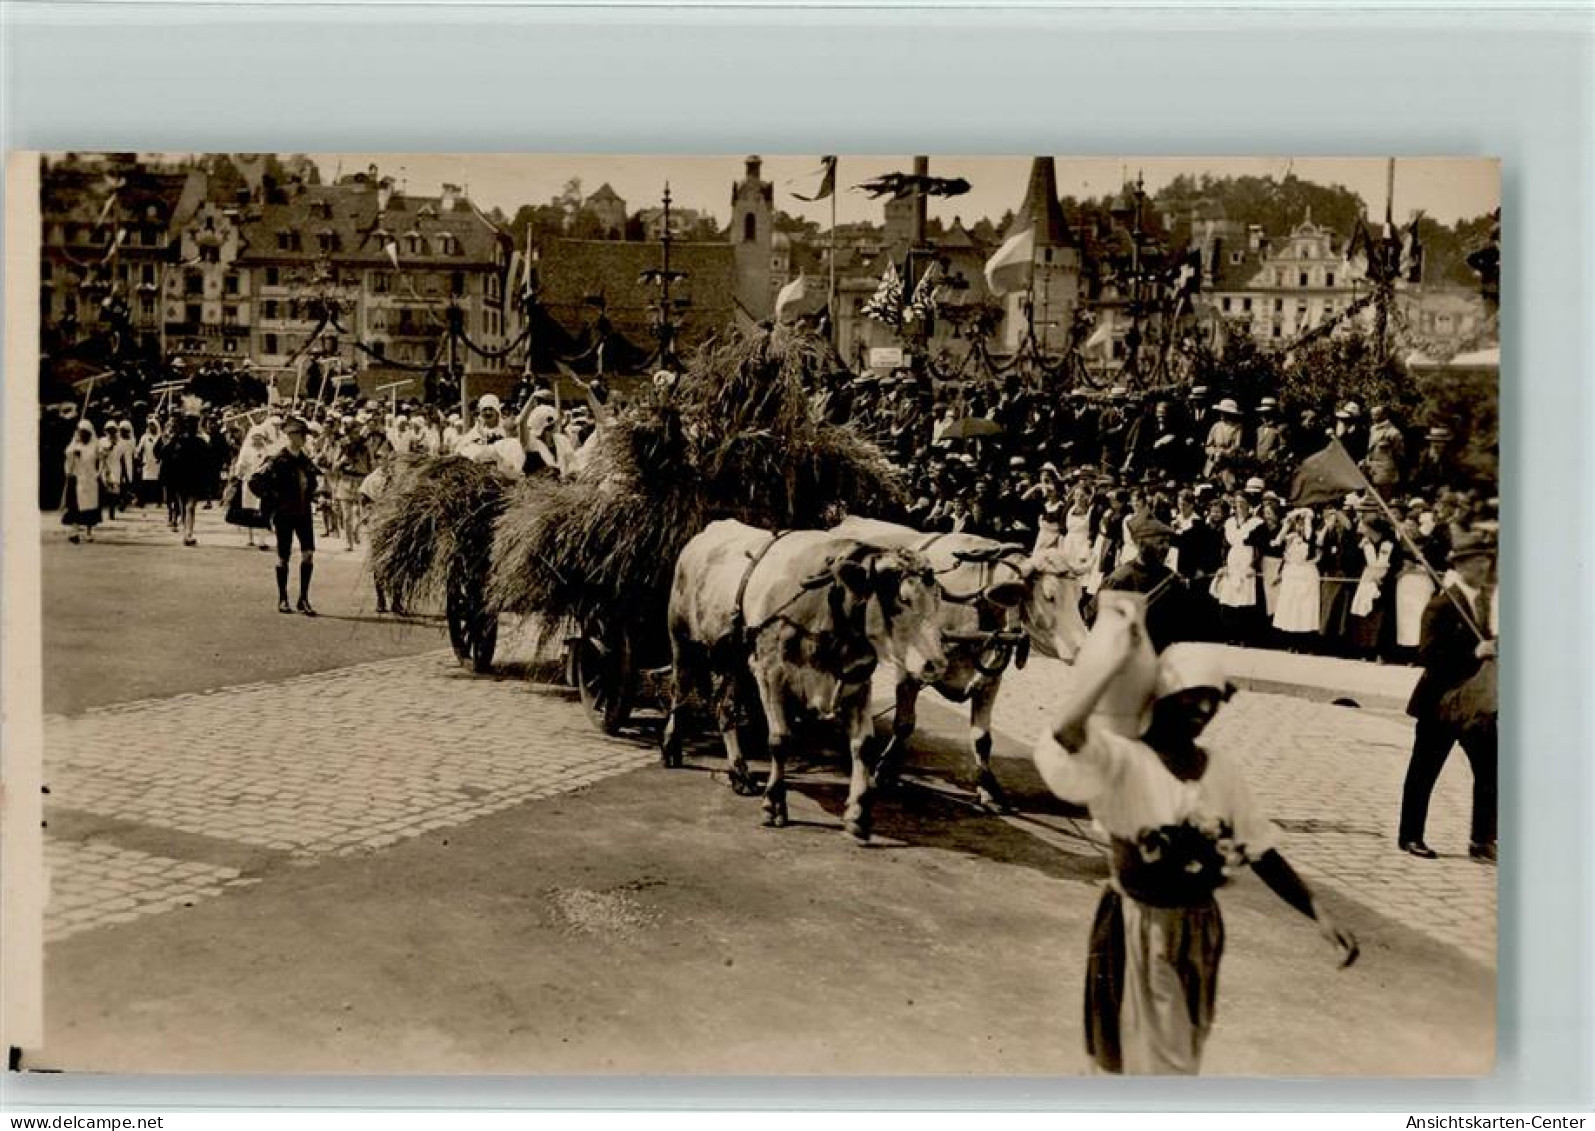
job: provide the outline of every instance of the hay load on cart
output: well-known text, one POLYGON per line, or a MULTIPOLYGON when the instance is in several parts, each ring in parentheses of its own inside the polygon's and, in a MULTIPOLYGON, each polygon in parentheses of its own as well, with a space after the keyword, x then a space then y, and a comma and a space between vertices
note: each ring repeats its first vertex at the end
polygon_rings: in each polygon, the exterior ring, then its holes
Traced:
POLYGON ((415 608, 425 603, 442 603, 446 611, 451 644, 457 657, 482 672, 490 668, 497 637, 497 616, 484 605, 495 525, 504 508, 512 483, 490 465, 455 456, 429 458, 403 470, 375 507, 369 530, 371 571, 378 585, 399 606, 415 608))
POLYGON ((809 390, 840 367, 824 339, 799 330, 779 327, 726 337, 705 346, 675 382, 661 383, 606 425, 591 459, 579 477, 560 483, 529 482, 513 489, 497 525, 486 605, 494 610, 541 617, 544 635, 568 631, 567 669, 595 723, 612 733, 628 719, 641 672, 669 665, 666 613, 675 561, 688 541, 714 519, 731 518, 768 529, 825 528, 851 513, 890 518, 905 503, 901 473, 849 426, 826 423, 814 412, 809 390))

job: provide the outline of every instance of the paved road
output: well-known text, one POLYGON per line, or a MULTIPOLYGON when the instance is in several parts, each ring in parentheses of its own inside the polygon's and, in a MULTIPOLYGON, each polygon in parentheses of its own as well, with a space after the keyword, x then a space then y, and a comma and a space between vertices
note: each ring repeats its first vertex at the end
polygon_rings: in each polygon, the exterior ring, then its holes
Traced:
MULTIPOLYGON (((47 923, 51 938, 219 894, 276 862, 377 848, 653 763, 651 749, 600 737, 576 708, 556 693, 530 694, 520 680, 471 678, 445 653, 435 652, 275 681, 109 707, 46 722, 47 766, 53 813, 52 864, 57 899, 47 923), (130 851, 82 841, 107 822, 138 832, 144 844, 172 843, 168 853, 130 851)), ((1263 806, 1283 828, 1286 853, 1309 877, 1486 964, 1494 964, 1495 871, 1465 856, 1469 777, 1461 756, 1450 761, 1435 793, 1430 840, 1446 852, 1439 861, 1420 861, 1395 851, 1394 833, 1411 727, 1390 717, 1280 696, 1243 692, 1225 708, 1208 739, 1244 757, 1263 806)), ((1007 688, 996 725, 1022 750, 1068 671, 1040 659, 1007 688)), ((956 734, 956 718, 933 709, 926 720, 943 734, 956 734)), ((881 687, 877 709, 890 703, 881 687)))
MULTIPOLYGON (((638 1069, 945 1071, 963 1063, 957 1025, 988 1025, 993 1043, 969 1058, 969 1071, 1079 1071, 1078 1039, 1061 1030, 1033 1048, 1015 1042, 1077 1011, 1078 955, 1102 862, 1087 824, 1046 799, 1025 758, 1029 737, 1068 681, 1068 669, 1040 660, 1013 676, 998 711, 998 773, 1011 782, 1022 812, 999 824, 970 813, 958 712, 927 698, 909 792, 884 805, 878 853, 846 853, 836 832, 841 775, 824 765, 800 772, 790 831, 759 837, 754 809, 700 774, 660 774, 647 741, 599 737, 565 690, 521 677, 471 677, 418 631, 401 655, 283 676, 277 659, 262 664, 266 678, 216 687, 174 660, 190 690, 46 716, 49 981, 52 1041, 70 1063, 133 1068, 175 1064, 304 1071, 294 1050, 336 1043, 341 1070, 638 1069), (430 1008, 439 1045, 393 1043, 415 1019, 391 1000, 370 1007, 385 1020, 354 1041, 343 1023, 316 1028, 316 1011, 370 979, 368 994, 451 986, 430 1008), (638 993, 687 1011, 698 1043, 676 1055, 678 1037, 618 1020, 638 993), (784 985, 809 970, 803 944, 829 952, 831 1010, 790 1013, 784 985), (292 953, 304 980, 260 981, 286 959, 271 939, 284 920, 343 941, 292 953), (758 975, 736 998, 704 994, 726 970, 683 962, 705 945, 758 975), (827 943, 863 932, 912 949, 909 965, 827 943), (854 1067, 842 1017, 873 1032, 874 1061, 854 1067), (498 1045, 459 1030, 500 1008, 511 1020, 498 1045), (1004 972, 1063 965, 1046 991, 1004 972), (136 971, 170 951, 178 965, 142 986, 136 971), (511 973, 529 962, 546 977, 523 998, 511 973), (146 1061, 128 1042, 164 1017, 146 1061), (542 1026, 526 1020, 553 995, 567 1004, 542 1026), (927 1023, 949 1032, 944 1044, 911 1036, 927 1023), (878 1015, 853 1017, 846 1000, 855 991, 878 1015), (401 945, 374 966, 358 953, 401 945), (615 966, 616 946, 648 954, 615 966), (520 907, 540 906, 544 919, 525 925, 520 907), (928 996, 953 1012, 933 1023, 928 996), (759 1019, 775 1008, 785 1019, 772 1029, 759 1019), (522 895, 528 868, 543 886, 522 895), (458 968, 466 951, 482 969, 458 968)), ((1269 694, 1241 693, 1209 735, 1247 759, 1264 804, 1284 828, 1287 853, 1362 934, 1367 958, 1351 983, 1325 969, 1316 938, 1250 880, 1224 898, 1237 953, 1226 965, 1225 1029, 1212 1058, 1216 1071, 1479 1072, 1492 1057, 1495 872, 1464 857, 1468 774, 1459 756, 1436 790, 1431 841, 1448 856, 1426 864, 1394 851, 1394 825, 1410 727, 1402 718, 1269 694)), ((263 632, 291 619, 297 631, 339 630, 270 613, 252 615, 263 632)))

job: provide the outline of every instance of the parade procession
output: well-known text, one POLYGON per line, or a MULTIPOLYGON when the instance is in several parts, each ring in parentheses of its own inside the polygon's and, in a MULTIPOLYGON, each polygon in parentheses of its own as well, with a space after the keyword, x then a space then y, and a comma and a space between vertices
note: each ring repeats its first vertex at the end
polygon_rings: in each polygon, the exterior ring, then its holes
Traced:
POLYGON ((43 627, 47 1039, 40 1067, 141 1071, 1122 1075, 1472 1075, 1490 1072, 1495 1048, 1498 816, 1499 172, 1492 161, 860 157, 652 158, 61 154, 43 160, 38 461, 43 627))

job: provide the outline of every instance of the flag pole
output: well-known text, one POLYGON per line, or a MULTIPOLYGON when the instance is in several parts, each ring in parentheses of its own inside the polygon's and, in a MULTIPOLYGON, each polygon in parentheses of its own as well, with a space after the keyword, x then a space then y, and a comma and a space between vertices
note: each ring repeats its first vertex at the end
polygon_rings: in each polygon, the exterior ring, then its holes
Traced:
POLYGON ((1389 505, 1337 437, 1331 439, 1331 444, 1338 448, 1355 469, 1358 477, 1367 493, 1372 497, 1391 526, 1397 538, 1414 556, 1439 591, 1444 593, 1480 642, 1485 642, 1488 638, 1475 621, 1471 613, 1444 582, 1443 577, 1437 573, 1420 548, 1408 536, 1389 505))
POLYGON ((839 155, 831 165, 832 183, 832 190, 830 195, 829 274, 827 308, 830 319, 831 334, 833 346, 839 347, 840 337, 836 303, 836 260, 837 194, 835 186, 836 169, 839 162, 839 155))

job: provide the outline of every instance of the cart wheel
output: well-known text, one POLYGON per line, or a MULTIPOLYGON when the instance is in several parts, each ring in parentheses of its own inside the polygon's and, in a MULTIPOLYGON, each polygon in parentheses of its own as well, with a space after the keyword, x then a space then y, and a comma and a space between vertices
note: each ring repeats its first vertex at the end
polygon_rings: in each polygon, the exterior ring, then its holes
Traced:
POLYGON ((622 629, 606 631, 596 624, 589 624, 581 636, 572 643, 571 668, 582 704, 594 724, 605 734, 616 734, 628 721, 639 675, 633 663, 629 634, 622 629))
POLYGON ((464 608, 465 602, 458 593, 451 591, 448 596, 446 604, 446 617, 450 642, 456 659, 463 664, 471 661, 472 649, 469 628, 469 620, 464 608))
POLYGON ((498 616, 491 612, 484 612, 478 616, 472 642, 472 666, 474 671, 480 674, 490 673, 493 669, 493 662, 498 632, 498 616))

